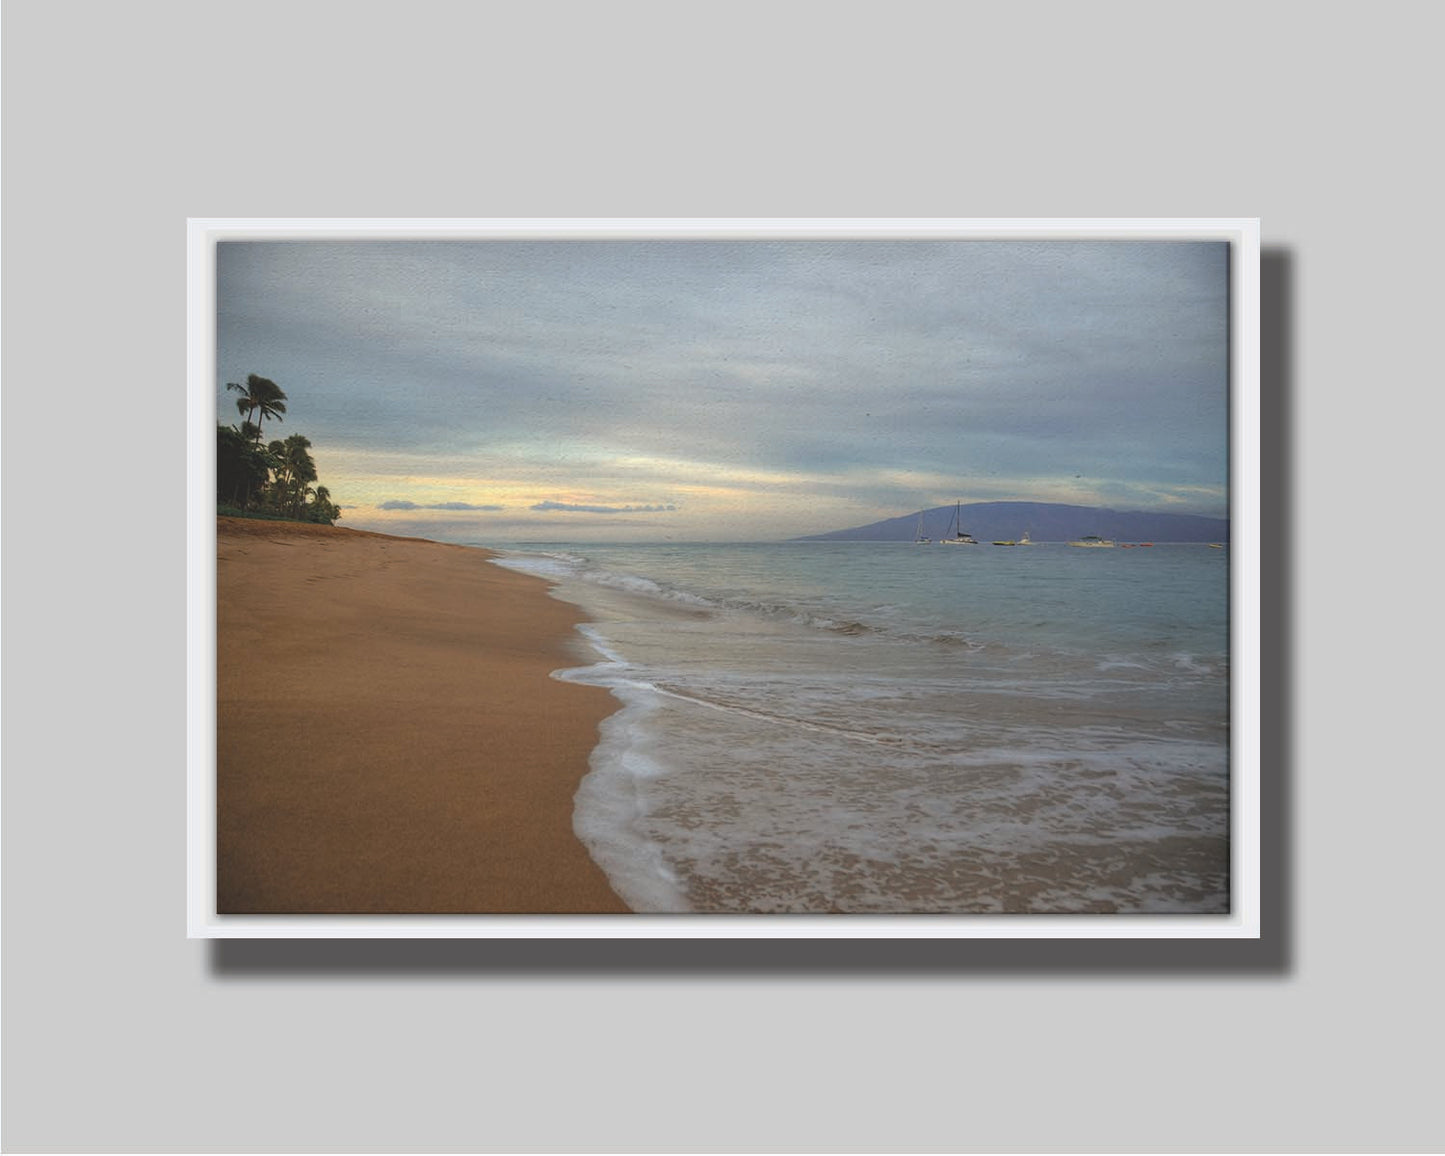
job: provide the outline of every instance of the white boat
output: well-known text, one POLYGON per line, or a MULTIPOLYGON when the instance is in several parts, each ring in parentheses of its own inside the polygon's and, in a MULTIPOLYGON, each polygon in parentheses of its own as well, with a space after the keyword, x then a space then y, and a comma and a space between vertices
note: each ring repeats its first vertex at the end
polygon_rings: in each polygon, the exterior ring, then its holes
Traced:
POLYGON ((972 545, 980 544, 970 535, 961 529, 961 501, 956 506, 955 518, 949 527, 955 531, 954 536, 941 538, 939 544, 972 545))
POLYGON ((1068 542, 1068 546, 1091 548, 1112 548, 1117 545, 1113 540, 1105 539, 1096 535, 1086 535, 1081 539, 1068 542))
POLYGON ((923 529, 924 513, 920 511, 914 539, 915 544, 930 544, 932 540, 923 534, 923 529))
POLYGON ((1032 543, 1029 531, 1026 530, 1018 541, 1017 545, 1032 545, 1032 543))

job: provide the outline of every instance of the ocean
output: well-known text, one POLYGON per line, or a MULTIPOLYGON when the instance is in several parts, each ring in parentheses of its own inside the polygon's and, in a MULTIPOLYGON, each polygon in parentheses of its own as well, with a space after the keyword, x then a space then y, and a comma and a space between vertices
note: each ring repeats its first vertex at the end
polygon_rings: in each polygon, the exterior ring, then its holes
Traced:
POLYGON ((835 913, 1225 913, 1230 905, 1229 551, 1196 544, 1085 550, 1052 543, 1014 547, 814 542, 728 545, 520 545, 502 550, 498 564, 548 579, 555 595, 584 609, 584 660, 554 677, 609 688, 622 707, 606 721, 575 803, 574 829, 625 902, 636 912, 835 913))

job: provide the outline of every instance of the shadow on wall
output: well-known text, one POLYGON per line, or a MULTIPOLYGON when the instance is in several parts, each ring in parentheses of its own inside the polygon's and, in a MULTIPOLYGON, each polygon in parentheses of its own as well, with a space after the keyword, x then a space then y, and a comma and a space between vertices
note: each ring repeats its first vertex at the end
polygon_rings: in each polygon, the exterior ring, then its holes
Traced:
POLYGON ((1015 976, 1287 976, 1294 965, 1293 794, 1296 677, 1292 668, 1295 632, 1290 599, 1296 554, 1294 514, 1295 268, 1289 249, 1267 248, 1261 253, 1261 467, 1260 710, 1262 936, 1257 940, 355 940, 219 940, 208 943, 210 972, 219 980, 408 976, 478 978, 518 976, 840 976, 860 975, 1015 976))

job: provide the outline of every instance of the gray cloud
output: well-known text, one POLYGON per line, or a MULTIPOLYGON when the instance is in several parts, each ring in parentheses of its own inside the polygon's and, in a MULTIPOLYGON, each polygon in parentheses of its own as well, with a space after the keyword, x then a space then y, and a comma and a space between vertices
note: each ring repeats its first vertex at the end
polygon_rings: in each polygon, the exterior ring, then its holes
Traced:
POLYGON ((428 504, 421 504, 406 500, 389 500, 377 505, 376 509, 395 511, 426 510, 455 511, 501 511, 505 507, 498 505, 474 504, 462 502, 451 502, 428 504))
POLYGON ((533 504, 530 508, 536 511, 563 511, 606 514, 650 513, 676 511, 678 507, 674 505, 650 505, 613 507, 607 506, 564 503, 548 500, 533 504))
MULTIPOLYGON (((222 383, 260 372, 289 392, 287 426, 348 454, 444 455, 479 476, 502 477, 519 460, 552 462, 554 485, 599 498, 597 511, 625 509, 588 484, 581 465, 658 459, 782 475, 826 475, 858 506, 899 501, 927 505, 987 482, 988 496, 1035 497, 1040 477, 1094 478, 1099 488, 1171 486, 1215 493, 1197 512, 1221 513, 1228 458, 1227 250, 1223 244, 1167 242, 827 241, 385 241, 225 242, 218 247, 218 404, 234 407, 222 383), (941 493, 877 479, 899 471, 950 480, 941 493)), ((654 481, 658 488, 692 480, 681 473, 654 481)))

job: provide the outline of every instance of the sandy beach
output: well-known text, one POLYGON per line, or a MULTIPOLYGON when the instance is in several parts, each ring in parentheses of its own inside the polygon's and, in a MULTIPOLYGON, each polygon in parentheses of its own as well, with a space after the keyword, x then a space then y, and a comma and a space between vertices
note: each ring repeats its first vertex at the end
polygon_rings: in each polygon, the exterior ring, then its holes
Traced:
POLYGON ((548 672, 584 661, 574 642, 578 611, 547 596, 544 581, 495 567, 481 550, 333 527, 217 518, 217 911, 227 913, 592 913, 626 911, 571 829, 573 800, 602 720, 619 705, 604 689, 557 682, 548 672))

